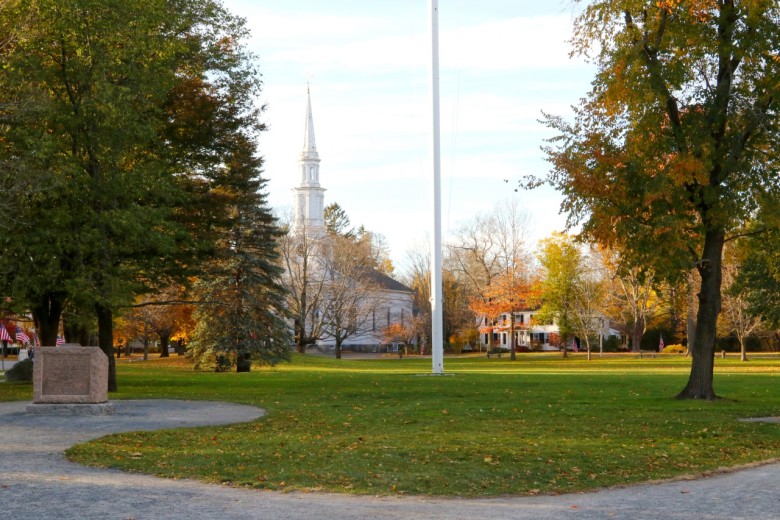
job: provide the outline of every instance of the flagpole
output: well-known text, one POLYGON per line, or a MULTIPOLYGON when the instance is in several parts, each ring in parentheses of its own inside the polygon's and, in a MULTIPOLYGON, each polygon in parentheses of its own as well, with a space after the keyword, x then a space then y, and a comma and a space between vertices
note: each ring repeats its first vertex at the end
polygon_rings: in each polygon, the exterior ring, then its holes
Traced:
POLYGON ((437 375, 443 374, 443 338, 442 285, 441 190, 440 145, 439 71, 438 0, 429 0, 430 13, 431 55, 432 156, 433 175, 432 179, 433 197, 433 241, 431 255, 431 302, 432 324, 431 344, 432 358, 432 374, 437 375))

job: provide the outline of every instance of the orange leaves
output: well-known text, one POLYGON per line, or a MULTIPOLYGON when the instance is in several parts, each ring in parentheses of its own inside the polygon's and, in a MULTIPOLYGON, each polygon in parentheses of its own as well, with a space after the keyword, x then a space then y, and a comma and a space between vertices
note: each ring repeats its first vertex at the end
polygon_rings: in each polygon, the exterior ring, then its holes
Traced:
POLYGON ((538 283, 525 273, 514 273, 504 274, 496 278, 493 283, 485 288, 480 296, 472 299, 469 303, 469 308, 479 316, 486 316, 494 318, 504 313, 533 307, 538 304, 541 296, 541 291, 538 283))

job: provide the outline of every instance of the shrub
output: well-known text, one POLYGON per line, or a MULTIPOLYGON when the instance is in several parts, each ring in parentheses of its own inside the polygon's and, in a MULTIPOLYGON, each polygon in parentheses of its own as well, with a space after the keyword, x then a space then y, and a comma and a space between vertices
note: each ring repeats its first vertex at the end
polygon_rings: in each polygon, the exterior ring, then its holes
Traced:
POLYGON ((684 354, 687 350, 683 345, 679 344, 672 344, 665 346, 663 350, 662 351, 663 353, 667 353, 684 354))
POLYGON ((33 376, 33 364, 32 359, 28 358, 20 362, 17 362, 13 367, 6 371, 6 380, 10 382, 32 382, 33 376))
POLYGON ((610 336, 603 340, 602 347, 604 352, 618 352, 621 346, 621 342, 619 337, 615 336, 610 336))

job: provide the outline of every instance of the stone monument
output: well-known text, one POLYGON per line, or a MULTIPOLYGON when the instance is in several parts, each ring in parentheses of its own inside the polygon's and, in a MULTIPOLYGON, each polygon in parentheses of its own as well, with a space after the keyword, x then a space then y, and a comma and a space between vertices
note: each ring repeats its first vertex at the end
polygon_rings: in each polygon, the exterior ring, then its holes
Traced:
POLYGON ((83 347, 76 345, 66 345, 58 347, 46 347, 36 348, 33 371, 33 404, 27 407, 27 413, 71 415, 75 414, 88 415, 108 415, 114 413, 114 406, 108 402, 108 358, 99 347, 83 347))

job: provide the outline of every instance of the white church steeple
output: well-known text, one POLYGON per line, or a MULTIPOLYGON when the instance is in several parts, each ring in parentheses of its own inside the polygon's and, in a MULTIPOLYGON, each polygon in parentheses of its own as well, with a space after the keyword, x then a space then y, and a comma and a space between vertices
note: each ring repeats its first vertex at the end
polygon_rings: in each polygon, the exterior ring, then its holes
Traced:
POLYGON ((295 198, 294 202, 295 212, 295 227, 300 229, 304 227, 311 230, 324 230, 324 195, 325 189, 319 185, 319 167, 320 159, 317 151, 315 137, 311 104, 310 91, 307 86, 307 104, 303 148, 299 161, 299 185, 293 189, 295 198))

